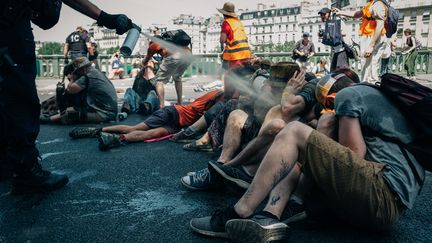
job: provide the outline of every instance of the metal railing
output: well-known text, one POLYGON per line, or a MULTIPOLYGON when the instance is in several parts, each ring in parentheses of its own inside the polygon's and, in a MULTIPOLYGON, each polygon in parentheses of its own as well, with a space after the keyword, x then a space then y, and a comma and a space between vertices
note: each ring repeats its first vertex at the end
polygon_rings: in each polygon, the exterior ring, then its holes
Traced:
MULTIPOLYGON (((220 55, 216 54, 202 54, 198 55, 194 55, 194 60, 183 76, 190 77, 194 75, 214 75, 219 73, 221 69, 221 64, 220 55)), ((37 78, 57 78, 61 77, 64 64, 64 57, 61 55, 43 55, 37 57, 37 78)), ((416 62, 416 69, 418 74, 428 74, 432 73, 432 50, 419 50, 416 62)), ((269 59, 275 63, 282 61, 292 61, 291 53, 284 52, 282 53, 256 53, 255 55, 262 58, 269 59)), ((391 67, 392 73, 405 74, 404 63, 406 56, 397 51, 395 57, 392 57, 391 67)), ((98 58, 98 63, 101 71, 108 74, 110 70, 110 55, 100 55, 98 58)), ((132 62, 135 57, 125 57, 125 63, 124 68, 128 74, 132 68, 132 62)), ((319 53, 310 59, 314 63, 318 63, 322 57, 329 57, 329 53, 319 53)), ((360 62, 351 62, 352 69, 359 72, 361 68, 360 62)))

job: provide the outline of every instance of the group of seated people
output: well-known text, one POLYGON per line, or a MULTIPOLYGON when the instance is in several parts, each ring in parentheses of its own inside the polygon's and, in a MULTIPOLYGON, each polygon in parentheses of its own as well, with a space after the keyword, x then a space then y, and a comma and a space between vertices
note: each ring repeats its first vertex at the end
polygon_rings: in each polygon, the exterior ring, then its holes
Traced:
MULTIPOLYGON (((355 72, 349 69, 340 69, 319 78, 300 69, 295 62, 274 63, 260 60, 251 63, 245 63, 226 71, 223 76, 224 85, 236 88, 229 96, 221 90, 214 90, 203 95, 187 105, 174 105, 161 108, 148 97, 156 94, 154 88, 146 82, 153 76, 151 63, 136 77, 143 82, 134 85, 130 99, 122 107, 122 111, 142 113, 148 116, 135 126, 119 125, 100 127, 79 127, 72 129, 69 135, 73 138, 98 138, 100 150, 104 150, 137 142, 160 138, 170 138, 172 142, 187 143, 183 149, 191 151, 220 152, 218 159, 209 161, 206 168, 195 172, 189 172, 180 179, 182 185, 191 190, 226 190, 226 185, 237 187, 246 191, 236 204, 215 211, 211 216, 191 219, 190 226, 193 231, 206 236, 228 238, 236 242, 264 242, 286 239, 289 234, 289 224, 306 218, 335 217, 357 226, 375 229, 386 229, 395 224, 407 209, 411 209, 422 185, 415 175, 424 180, 425 171, 412 155, 393 141, 408 143, 417 136, 410 124, 393 103, 377 89, 366 85, 355 85, 362 82, 355 72), (385 135, 393 140, 383 139, 385 135)), ((72 82, 67 89, 75 91, 84 87, 92 87, 92 68, 87 75, 90 79, 88 83, 78 71, 83 68, 79 66, 72 73, 72 82)), ((116 111, 105 113, 94 99, 87 114, 87 120, 95 114, 100 118, 115 115, 116 111)), ((54 121, 59 117, 50 117, 54 121)))

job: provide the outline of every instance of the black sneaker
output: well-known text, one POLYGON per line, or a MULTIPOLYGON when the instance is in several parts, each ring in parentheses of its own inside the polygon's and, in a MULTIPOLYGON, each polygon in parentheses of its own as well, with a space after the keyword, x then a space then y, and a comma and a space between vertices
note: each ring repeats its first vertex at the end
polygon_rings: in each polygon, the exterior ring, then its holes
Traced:
POLYGON ((100 137, 101 131, 102 133, 102 128, 86 127, 76 127, 69 132, 69 136, 72 138, 96 138, 100 137))
POLYGON ((98 139, 99 143, 99 148, 101 151, 105 151, 115 147, 120 147, 118 146, 126 145, 120 140, 120 136, 121 135, 102 132, 101 131, 100 136, 98 139))
POLYGON ((196 134, 191 132, 189 133, 188 134, 187 130, 181 130, 181 131, 172 136, 169 140, 173 142, 180 143, 190 143, 196 140, 196 134))
POLYGON ((12 190, 12 194, 17 194, 29 192, 46 192, 54 190, 61 188, 67 184, 69 180, 67 176, 49 172, 50 171, 43 170, 39 163, 35 163, 35 164, 30 170, 23 172, 17 173, 12 180, 12 184, 13 188, 12 190))
POLYGON ((241 166, 226 166, 220 163, 214 161, 210 161, 208 165, 209 170, 214 174, 216 173, 220 175, 227 180, 234 183, 235 184, 241 188, 246 189, 248 188, 253 179, 253 177, 249 176, 243 169, 241 166))
POLYGON ((307 214, 304 205, 297 202, 293 200, 289 200, 282 214, 281 219, 282 217, 282 222, 287 224, 296 222, 304 220, 307 218, 307 214))
POLYGON ((187 175, 181 178, 181 183, 187 188, 193 190, 204 190, 216 188, 222 185, 220 181, 221 181, 221 178, 214 174, 211 174, 207 167, 204 169, 195 172, 191 172, 187 173, 187 175))
POLYGON ((289 234, 289 226, 283 223, 276 219, 261 215, 255 215, 249 219, 234 219, 230 220, 226 223, 225 227, 230 239, 234 242, 242 242, 246 243, 253 242, 259 243, 260 242, 264 243, 272 241, 277 241, 287 239, 289 234))
POLYGON ((190 221, 190 226, 194 232, 204 235, 212 237, 228 238, 228 234, 225 230, 225 225, 227 221, 233 219, 240 218, 234 210, 235 209, 231 206, 223 210, 217 210, 210 216, 205 217, 201 218, 195 218, 190 221))

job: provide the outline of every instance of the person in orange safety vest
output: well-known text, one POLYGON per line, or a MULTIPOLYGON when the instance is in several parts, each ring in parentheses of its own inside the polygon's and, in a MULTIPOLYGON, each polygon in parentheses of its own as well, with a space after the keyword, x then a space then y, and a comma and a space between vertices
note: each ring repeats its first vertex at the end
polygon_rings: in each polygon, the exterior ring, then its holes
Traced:
POLYGON ((361 18, 361 25, 358 33, 361 37, 360 44, 360 52, 362 68, 361 75, 361 80, 365 82, 375 82, 379 81, 378 69, 381 62, 381 58, 388 48, 390 48, 389 42, 385 35, 386 31, 384 27, 384 23, 388 14, 388 9, 383 0, 368 0, 365 6, 360 10, 355 12, 347 11, 342 11, 334 7, 332 11, 338 15, 354 18, 361 18))

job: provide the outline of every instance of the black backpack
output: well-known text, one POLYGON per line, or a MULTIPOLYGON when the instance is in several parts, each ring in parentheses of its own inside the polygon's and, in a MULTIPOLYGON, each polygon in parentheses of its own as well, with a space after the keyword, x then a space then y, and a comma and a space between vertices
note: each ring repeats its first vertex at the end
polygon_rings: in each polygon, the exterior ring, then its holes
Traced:
POLYGON ((386 6, 387 10, 387 17, 384 22, 384 27, 386 31, 386 36, 389 38, 394 34, 397 32, 398 26, 399 15, 399 11, 394 8, 385 0, 378 0, 376 1, 381 1, 386 6))
POLYGON ((191 43, 191 37, 185 32, 181 29, 176 30, 166 31, 167 32, 163 33, 161 37, 166 41, 173 43, 177 45, 184 46, 189 46, 191 43))
POLYGON ((399 109, 409 121, 416 130, 419 136, 412 142, 408 144, 399 144, 413 154, 420 164, 428 171, 432 171, 432 89, 431 89, 416 82, 391 73, 387 73, 382 76, 379 86, 373 86, 377 88, 393 101, 399 109))
POLYGON ((333 14, 331 19, 327 20, 325 23, 325 28, 322 39, 322 43, 325 45, 333 47, 338 46, 342 44, 341 23, 341 19, 336 19, 335 15, 333 14))

